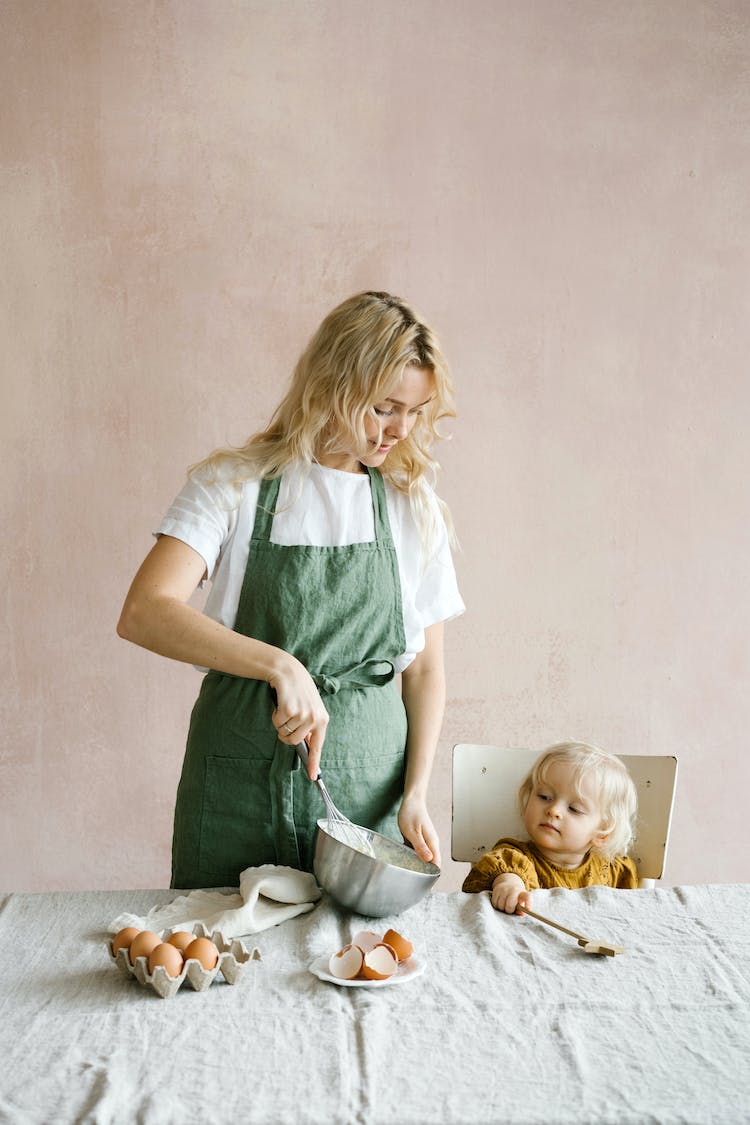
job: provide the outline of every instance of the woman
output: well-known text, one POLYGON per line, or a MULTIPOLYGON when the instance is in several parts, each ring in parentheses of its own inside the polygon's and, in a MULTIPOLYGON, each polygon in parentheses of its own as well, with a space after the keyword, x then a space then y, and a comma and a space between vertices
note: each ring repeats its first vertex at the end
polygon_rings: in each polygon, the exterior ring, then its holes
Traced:
POLYGON ((118 626, 119 635, 160 654, 197 665, 207 671, 193 711, 175 811, 172 887, 235 885, 243 868, 271 862, 311 870, 316 820, 324 814, 320 795, 301 769, 293 746, 305 739, 309 749, 309 778, 316 778, 324 754, 324 776, 335 802, 353 821, 393 836, 399 830, 422 859, 440 864, 439 843, 426 807, 426 793, 444 709, 443 622, 462 611, 441 506, 427 482, 438 419, 453 414, 451 381, 435 336, 399 298, 369 291, 346 300, 325 319, 298 362, 289 390, 268 426, 238 450, 220 450, 190 470, 188 481, 157 531, 158 540, 133 580, 118 626), (213 584, 203 613, 187 604, 196 587, 208 577, 213 584), (401 695, 393 681, 402 672, 401 695))

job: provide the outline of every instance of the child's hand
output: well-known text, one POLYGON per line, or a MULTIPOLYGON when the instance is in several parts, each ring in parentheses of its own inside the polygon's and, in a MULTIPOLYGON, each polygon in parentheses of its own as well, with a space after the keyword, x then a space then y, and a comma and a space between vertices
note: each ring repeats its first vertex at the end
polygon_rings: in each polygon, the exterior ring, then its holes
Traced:
POLYGON ((518 905, 531 907, 531 895, 520 877, 511 873, 504 873, 495 878, 491 892, 491 899, 493 907, 498 910, 511 914, 515 913, 518 905))

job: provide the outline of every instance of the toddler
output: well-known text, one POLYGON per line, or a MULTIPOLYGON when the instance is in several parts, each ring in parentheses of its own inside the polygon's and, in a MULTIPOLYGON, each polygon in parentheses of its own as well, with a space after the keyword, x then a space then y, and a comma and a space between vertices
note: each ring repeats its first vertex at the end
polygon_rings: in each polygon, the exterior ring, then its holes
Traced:
POLYGON ((573 888, 596 885, 633 889, 639 885, 636 864, 626 854, 632 839, 637 803, 635 786, 621 759, 597 747, 579 742, 564 742, 551 747, 542 754, 520 786, 518 800, 529 839, 526 843, 504 837, 472 867, 461 888, 466 892, 490 891, 494 908, 513 914, 519 905, 531 907, 531 891, 559 886, 573 888))

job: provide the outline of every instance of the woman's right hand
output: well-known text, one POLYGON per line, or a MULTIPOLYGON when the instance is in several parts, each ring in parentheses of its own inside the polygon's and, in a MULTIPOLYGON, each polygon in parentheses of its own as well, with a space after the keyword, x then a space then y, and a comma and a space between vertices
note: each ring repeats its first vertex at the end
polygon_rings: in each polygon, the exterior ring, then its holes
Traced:
POLYGON ((312 781, 318 778, 320 763, 329 717, 313 679, 302 663, 290 654, 284 652, 279 669, 267 680, 276 694, 277 705, 271 718, 280 742, 293 746, 305 740, 308 748, 308 775, 312 781))
POLYGON ((496 909, 511 914, 516 913, 518 905, 531 908, 531 893, 527 891, 522 879, 513 873, 503 873, 495 878, 492 886, 491 895, 492 906, 496 909))

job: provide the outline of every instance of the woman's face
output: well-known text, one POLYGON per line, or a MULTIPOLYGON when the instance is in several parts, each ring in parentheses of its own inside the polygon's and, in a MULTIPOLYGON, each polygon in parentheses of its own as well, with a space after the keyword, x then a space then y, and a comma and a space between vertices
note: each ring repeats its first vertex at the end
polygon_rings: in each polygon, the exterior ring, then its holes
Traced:
POLYGON ((344 451, 321 456, 318 461, 325 466, 351 472, 360 472, 363 465, 373 468, 381 466, 394 446, 409 435, 422 409, 434 395, 434 376, 431 370, 414 366, 404 368, 403 376, 385 400, 374 403, 373 414, 365 419, 365 431, 370 450, 365 456, 359 456, 353 451, 344 451))

